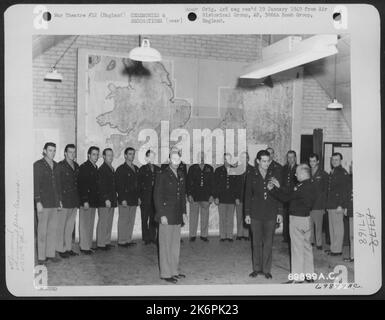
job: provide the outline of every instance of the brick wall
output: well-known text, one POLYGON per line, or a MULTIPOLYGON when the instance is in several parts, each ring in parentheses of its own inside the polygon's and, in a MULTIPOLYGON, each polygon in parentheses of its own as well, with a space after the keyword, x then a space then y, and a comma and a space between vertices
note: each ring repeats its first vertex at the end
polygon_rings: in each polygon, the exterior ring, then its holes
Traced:
POLYGON ((352 138, 351 131, 341 111, 326 110, 327 105, 331 102, 329 97, 324 90, 319 84, 316 79, 309 74, 305 74, 303 84, 303 106, 302 129, 302 134, 312 134, 314 128, 323 128, 324 142, 351 142, 352 138))

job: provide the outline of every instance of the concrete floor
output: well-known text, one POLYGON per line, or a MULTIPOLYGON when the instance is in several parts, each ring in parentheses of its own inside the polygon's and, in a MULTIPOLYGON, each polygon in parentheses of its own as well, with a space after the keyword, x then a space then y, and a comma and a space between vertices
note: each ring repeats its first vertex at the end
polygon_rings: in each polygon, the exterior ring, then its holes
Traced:
MULTIPOLYGON (((261 276, 252 279, 248 275, 252 270, 250 241, 219 242, 218 237, 210 237, 208 243, 202 242, 199 238, 192 244, 186 237, 181 245, 180 264, 180 272, 186 274, 186 278, 178 282, 178 284, 237 284, 268 283, 283 283, 288 280, 289 266, 288 245, 282 242, 282 235, 276 235, 274 240, 272 273, 273 279, 268 280, 261 276)), ((116 247, 106 252, 97 252, 92 255, 82 255, 63 260, 57 263, 47 263, 49 286, 93 285, 171 285, 159 279, 157 249, 155 245, 144 246, 140 240, 136 239, 137 246, 129 248, 116 247)), ((345 265, 348 270, 348 281, 353 282, 353 263, 345 263, 342 257, 330 257, 322 251, 314 249, 315 272, 325 274, 333 271, 335 265, 345 265)), ((349 248, 344 248, 345 253, 349 248)))

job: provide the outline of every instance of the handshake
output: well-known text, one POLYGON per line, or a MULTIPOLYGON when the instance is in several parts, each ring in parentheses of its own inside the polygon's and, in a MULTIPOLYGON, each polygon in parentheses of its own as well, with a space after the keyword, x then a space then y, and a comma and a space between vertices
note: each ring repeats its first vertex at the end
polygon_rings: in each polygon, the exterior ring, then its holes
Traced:
POLYGON ((274 177, 272 177, 268 182, 267 188, 269 189, 267 190, 271 190, 275 187, 280 188, 280 184, 278 180, 274 177))

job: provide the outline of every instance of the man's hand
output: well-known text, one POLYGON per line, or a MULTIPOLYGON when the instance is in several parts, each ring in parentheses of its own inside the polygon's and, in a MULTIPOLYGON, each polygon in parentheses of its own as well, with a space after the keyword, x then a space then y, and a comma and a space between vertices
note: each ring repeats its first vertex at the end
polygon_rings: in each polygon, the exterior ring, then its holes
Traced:
POLYGON ((246 215, 245 219, 245 223, 249 225, 250 223, 251 225, 251 219, 249 215, 246 215))
POLYGON ((36 204, 37 212, 40 213, 42 212, 44 208, 43 207, 43 206, 41 202, 37 202, 36 204))
POLYGON ((166 216, 162 216, 161 219, 161 224, 167 225, 168 224, 168 220, 166 216))
POLYGON ((58 210, 61 210, 63 207, 62 201, 59 201, 59 205, 58 210))
POLYGON ((214 202, 214 200, 213 196, 210 196, 209 198, 209 202, 210 204, 214 202))
POLYGON ((273 189, 274 188, 274 184, 270 181, 269 180, 267 187, 269 191, 273 189))
POLYGON ((280 184, 278 180, 274 177, 272 177, 270 181, 272 182, 275 187, 280 188, 280 184))
POLYGON ((195 202, 194 201, 193 197, 190 195, 188 197, 188 201, 191 203, 195 202))
POLYGON ((122 206, 125 207, 127 207, 127 201, 125 200, 122 201, 122 206))
POLYGON ((278 214, 277 217, 277 223, 281 224, 283 220, 283 219, 282 215, 278 214))
POLYGON ((236 199, 235 202, 236 205, 240 205, 240 200, 238 199, 236 199))
POLYGON ((105 203, 105 204, 107 208, 111 208, 111 201, 110 200, 106 200, 105 203))
POLYGON ((344 209, 340 206, 338 206, 336 210, 338 214, 339 213, 343 213, 344 211, 344 209))
POLYGON ((84 202, 84 209, 88 210, 89 208, 89 203, 88 202, 84 202))

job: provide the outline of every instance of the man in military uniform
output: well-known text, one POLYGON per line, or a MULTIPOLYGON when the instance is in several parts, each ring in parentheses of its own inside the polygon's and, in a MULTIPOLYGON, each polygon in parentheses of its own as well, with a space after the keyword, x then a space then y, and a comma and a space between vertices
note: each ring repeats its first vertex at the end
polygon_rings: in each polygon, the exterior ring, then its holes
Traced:
POLYGON ((95 146, 91 146, 88 150, 87 154, 88 160, 83 163, 79 168, 78 183, 79 196, 80 200, 79 219, 79 244, 81 252, 88 255, 94 253, 91 249, 92 245, 96 209, 99 205, 98 200, 98 169, 96 164, 99 157, 99 148, 95 146))
MULTIPOLYGON (((296 152, 292 150, 288 150, 286 158, 287 158, 287 163, 283 166, 282 171, 281 185, 283 189, 287 192, 291 192, 296 184, 297 182, 295 175, 297 165, 296 152)), ((290 244, 289 223, 289 203, 284 201, 283 206, 283 241, 290 244)))
POLYGON ((237 233, 236 240, 249 240, 249 226, 245 224, 244 205, 244 201, 246 178, 247 174, 254 171, 254 167, 249 164, 249 154, 246 152, 242 152, 240 156, 240 162, 237 168, 239 172, 237 172, 239 175, 241 191, 240 199, 240 203, 235 205, 236 213, 237 229, 237 233))
POLYGON ((330 250, 325 251, 332 256, 337 256, 342 255, 343 242, 344 236, 344 224, 343 222, 344 212, 349 194, 349 176, 346 170, 341 166, 342 156, 340 153, 332 153, 331 162, 332 169, 328 178, 328 186, 326 207, 328 212, 330 236, 330 250))
POLYGON ((323 218, 325 211, 326 198, 328 178, 326 172, 320 168, 319 163, 319 156, 314 153, 309 156, 309 163, 311 170, 311 181, 314 185, 316 194, 316 199, 313 207, 310 213, 311 223, 311 243, 314 244, 315 243, 318 250, 322 250, 322 238, 323 222, 323 218))
POLYGON ((269 162, 269 153, 265 150, 261 150, 257 154, 255 161, 255 168, 247 173, 246 179, 245 196, 245 222, 251 226, 252 242, 252 256, 253 270, 249 276, 254 278, 262 273, 267 279, 271 279, 272 253, 273 240, 277 218, 277 212, 278 202, 268 192, 267 186, 269 181, 273 178, 273 171, 268 170, 269 162))
POLYGON ((156 244, 156 229, 157 231, 155 220, 155 207, 153 198, 154 192, 154 188, 156 177, 161 171, 159 167, 154 164, 155 158, 155 154, 152 150, 147 150, 146 155, 147 164, 140 167, 139 172, 139 192, 141 213, 142 231, 142 239, 146 245, 152 243, 156 244))
POLYGON ((233 240, 234 214, 235 206, 240 204, 241 190, 239 175, 235 174, 231 164, 232 156, 228 153, 224 153, 224 165, 216 168, 215 173, 215 184, 214 193, 215 203, 218 207, 219 217, 219 223, 220 241, 228 241, 232 242, 233 240))
POLYGON ((275 156, 275 152, 273 148, 271 147, 267 148, 266 151, 268 151, 270 155, 269 163, 269 167, 268 170, 272 170, 274 176, 279 177, 279 181, 280 180, 282 173, 282 165, 278 163, 278 162, 274 160, 275 156))
MULTIPOLYGON (((182 161, 180 161, 180 163, 177 169, 179 171, 184 175, 185 179, 187 178, 187 165, 182 161)), ((171 148, 171 152, 177 151, 176 152, 180 155, 178 156, 182 157, 182 151, 175 146, 171 148)), ((170 158, 167 163, 165 163, 161 164, 161 169, 162 171, 168 168, 170 163, 170 158)))
POLYGON ((294 283, 306 281, 309 282, 314 282, 313 278, 304 276, 314 274, 314 266, 312 246, 310 241, 311 233, 311 229, 310 212, 313 207, 316 196, 315 188, 315 184, 311 182, 310 167, 306 164, 299 164, 296 169, 296 176, 298 183, 291 191, 284 188, 280 188, 280 182, 276 179, 272 178, 268 186, 270 193, 282 201, 289 202, 290 225, 291 253, 291 277, 287 283, 294 283))
POLYGON ((98 179, 99 201, 98 213, 97 234, 97 248, 101 250, 107 250, 114 246, 111 244, 112 222, 113 224, 114 210, 117 205, 117 198, 115 182, 115 171, 112 165, 113 157, 113 151, 109 148, 103 149, 103 157, 104 161, 98 170, 98 179))
POLYGON ((137 244, 131 240, 135 221, 137 206, 140 205, 139 192, 139 168, 133 164, 135 157, 135 148, 127 147, 124 152, 125 162, 117 168, 115 175, 116 186, 116 190, 118 194, 119 211, 118 226, 118 246, 127 247, 135 245, 137 244))
POLYGON ((180 279, 186 276, 179 273, 178 267, 179 265, 181 227, 187 220, 186 211, 186 179, 182 172, 177 170, 180 163, 180 156, 177 151, 172 151, 170 155, 170 162, 169 167, 164 169, 157 177, 155 184, 154 197, 156 212, 155 219, 159 224, 158 234, 159 250, 160 278, 168 282, 175 283, 180 279))
POLYGON ((38 264, 44 264, 48 260, 54 262, 60 261, 60 259, 56 258, 56 236, 58 217, 58 208, 62 207, 60 196, 60 177, 56 162, 53 160, 56 153, 56 143, 49 142, 44 145, 43 152, 43 158, 35 162, 33 166, 34 178, 34 197, 37 213, 38 223, 37 230, 38 264))
POLYGON ((187 190, 188 200, 190 204, 189 229, 190 241, 195 241, 197 232, 199 212, 200 212, 200 221, 201 225, 200 232, 200 239, 207 242, 208 238, 209 210, 210 203, 214 201, 213 197, 214 179, 214 170, 212 166, 208 164, 205 164, 205 156, 204 152, 200 152, 200 164, 194 164, 188 169, 187 186, 187 190))
POLYGON ((79 170, 79 165, 75 162, 76 154, 76 146, 73 144, 67 144, 64 150, 64 154, 65 158, 58 164, 58 169, 60 177, 60 182, 61 196, 63 208, 58 213, 57 241, 56 250, 62 258, 67 258, 70 256, 77 256, 78 254, 72 250, 72 237, 74 229, 77 211, 80 202, 79 198, 77 182, 79 170))

